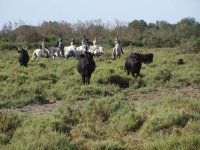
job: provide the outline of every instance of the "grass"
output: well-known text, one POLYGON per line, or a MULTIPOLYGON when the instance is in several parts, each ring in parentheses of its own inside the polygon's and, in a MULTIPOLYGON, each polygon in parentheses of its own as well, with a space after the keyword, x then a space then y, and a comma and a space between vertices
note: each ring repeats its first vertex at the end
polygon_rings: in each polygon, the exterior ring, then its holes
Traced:
POLYGON ((81 84, 81 75, 76 70, 77 60, 72 58, 67 60, 61 59, 52 60, 42 59, 34 61, 30 61, 27 68, 20 67, 17 60, 18 54, 14 51, 1 51, 0 65, 0 149, 87 149, 115 149, 126 150, 139 149, 161 149, 165 150, 178 149, 184 150, 195 149, 199 149, 200 145, 200 104, 199 100, 200 96, 199 92, 200 74, 200 58, 199 54, 180 54, 176 48, 148 49, 138 48, 142 53, 154 52, 154 62, 148 65, 144 64, 141 70, 141 75, 136 79, 125 74, 124 67, 125 60, 132 48, 128 47, 124 49, 125 54, 121 59, 111 60, 111 51, 107 51, 105 56, 98 58, 94 58, 96 63, 96 68, 91 78, 91 84, 87 86, 81 84), (38 116, 22 113, 16 113, 15 109, 27 106, 48 104, 55 101, 60 101, 60 106, 56 107, 51 115, 47 116, 38 116), (184 59, 185 65, 177 65, 177 60, 181 58, 184 59), (185 88, 194 89, 187 92, 175 92, 185 88))

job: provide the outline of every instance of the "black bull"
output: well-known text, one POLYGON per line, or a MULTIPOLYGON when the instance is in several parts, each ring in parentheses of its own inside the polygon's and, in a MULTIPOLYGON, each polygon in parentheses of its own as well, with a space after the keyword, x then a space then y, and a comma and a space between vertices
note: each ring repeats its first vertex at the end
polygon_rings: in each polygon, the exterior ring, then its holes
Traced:
POLYGON ((131 53, 126 59, 125 64, 125 68, 127 72, 128 75, 131 73, 133 77, 137 78, 139 76, 142 64, 141 61, 141 54, 135 53, 131 53))
POLYGON ((20 66, 25 66, 26 68, 29 61, 29 56, 27 50, 26 48, 26 50, 22 48, 23 49, 19 49, 18 47, 18 53, 20 53, 19 57, 18 61, 19 59, 20 66))
POLYGON ((153 54, 151 53, 147 54, 131 53, 126 59, 125 64, 125 68, 127 72, 128 76, 131 73, 133 77, 137 77, 136 78, 139 76, 142 64, 143 63, 144 63, 148 64, 153 62, 153 54))
POLYGON ((77 65, 77 69, 80 74, 81 74, 82 78, 83 85, 84 84, 90 84, 90 80, 91 76, 95 69, 95 61, 93 59, 93 55, 89 52, 85 52, 85 54, 81 54, 79 57, 77 65))
POLYGON ((141 62, 147 64, 154 62, 153 61, 153 54, 151 53, 147 54, 140 54, 141 58, 140 56, 141 60, 141 62))

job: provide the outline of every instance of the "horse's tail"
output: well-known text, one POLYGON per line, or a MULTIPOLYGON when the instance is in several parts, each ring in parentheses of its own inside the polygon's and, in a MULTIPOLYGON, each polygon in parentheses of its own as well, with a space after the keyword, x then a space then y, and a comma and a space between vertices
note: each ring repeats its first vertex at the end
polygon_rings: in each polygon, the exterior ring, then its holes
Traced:
POLYGON ((33 60, 37 57, 36 52, 34 49, 31 60, 33 60))

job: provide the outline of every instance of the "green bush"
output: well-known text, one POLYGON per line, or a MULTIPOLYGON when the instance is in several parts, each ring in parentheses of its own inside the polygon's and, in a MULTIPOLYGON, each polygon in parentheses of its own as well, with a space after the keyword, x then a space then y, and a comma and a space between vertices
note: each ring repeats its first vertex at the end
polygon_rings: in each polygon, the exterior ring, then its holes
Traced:
POLYGON ((130 41, 129 45, 134 46, 140 46, 140 47, 144 46, 144 42, 143 44, 142 40, 134 40, 130 41))
POLYGON ((18 127, 9 144, 3 146, 5 147, 2 148, 7 149, 48 149, 52 150, 57 149, 66 149, 75 150, 79 148, 72 142, 69 139, 66 135, 58 133, 53 130, 51 126, 52 120, 51 120, 47 118, 42 118, 38 117, 40 118, 28 118, 22 123, 21 127, 18 127))
POLYGON ((12 42, 4 42, 0 41, 0 50, 9 50, 16 49, 16 45, 12 42))
POLYGON ((79 118, 80 118, 78 110, 75 110, 78 108, 75 108, 67 106, 66 108, 60 107, 62 108, 58 109, 57 113, 55 113, 55 120, 52 124, 53 129, 57 131, 57 132, 61 132, 67 134, 69 134, 71 129, 77 124, 79 123, 79 118), (60 115, 61 114, 63 115, 60 115))
POLYGON ((39 87, 41 86, 35 88, 37 89, 34 89, 34 92, 31 98, 30 103, 37 104, 44 104, 49 103, 49 101, 47 95, 47 94, 43 88, 45 87, 39 87))
POLYGON ((196 76, 191 79, 193 81, 191 81, 193 86, 199 88, 200 86, 200 75, 198 75, 196 76))
POLYGON ((141 127, 143 124, 145 120, 145 117, 144 117, 136 112, 135 110, 131 110, 130 107, 128 111, 127 109, 127 111, 122 109, 123 110, 119 110, 123 112, 117 112, 117 113, 113 118, 112 116, 110 125, 114 125, 116 129, 114 129, 118 131, 119 132, 123 132, 132 131, 134 132, 141 128, 141 127))
POLYGON ((200 37, 193 37, 189 39, 182 40, 180 45, 179 48, 182 53, 199 53, 200 51, 200 37))
POLYGON ((183 137, 172 137, 165 139, 159 139, 156 141, 148 145, 146 145, 144 149, 147 150, 162 150, 160 149, 165 150, 198 150, 200 146, 200 136, 185 136, 183 137))
POLYGON ((195 119, 195 116, 192 115, 188 113, 180 112, 164 112, 159 114, 155 115, 157 116, 152 116, 146 124, 146 126, 144 128, 145 132, 149 134, 154 134, 154 133, 159 131, 166 132, 170 132, 174 126, 175 127, 184 128, 186 124, 189 120, 190 119, 195 119))
POLYGON ((131 45, 131 41, 127 39, 121 39, 120 43, 121 41, 120 45, 121 44, 122 47, 126 47, 130 45, 131 45))
POLYGON ((171 71, 170 71, 166 69, 162 70, 160 70, 155 74, 154 79, 155 80, 161 82, 159 83, 164 83, 168 81, 172 78, 172 74, 171 71))
POLYGON ((150 37, 149 38, 145 38, 142 40, 144 45, 144 46, 149 47, 163 47, 162 43, 161 42, 162 39, 158 37, 150 37))
POLYGON ((123 145, 119 142, 112 139, 107 140, 95 141, 90 142, 83 147, 83 149, 87 149, 98 150, 125 150, 130 149, 126 146, 121 146, 123 145))
POLYGON ((5 144, 9 143, 9 142, 14 134, 16 129, 21 126, 21 125, 23 121, 22 117, 14 112, 8 111, 4 111, 0 112, 0 143, 5 144))

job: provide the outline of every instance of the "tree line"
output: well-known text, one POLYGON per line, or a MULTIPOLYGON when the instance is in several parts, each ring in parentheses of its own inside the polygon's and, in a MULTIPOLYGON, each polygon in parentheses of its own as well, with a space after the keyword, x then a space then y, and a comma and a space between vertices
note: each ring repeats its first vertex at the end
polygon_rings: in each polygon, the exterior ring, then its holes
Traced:
POLYGON ((91 40, 95 37, 99 40, 102 45, 106 45, 113 46, 113 41, 116 36, 119 36, 121 43, 123 47, 128 46, 160 47, 177 47, 184 52, 200 52, 200 23, 193 18, 184 18, 175 24, 171 24, 166 21, 156 21, 156 23, 148 23, 143 20, 134 20, 128 23, 124 23, 117 20, 115 20, 115 26, 103 23, 103 21, 99 19, 100 20, 84 21, 86 22, 79 21, 76 23, 72 24, 65 21, 55 22, 57 21, 43 21, 39 26, 34 26, 26 25, 23 21, 15 23, 9 22, 3 25, 2 29, 0 31, 0 50, 9 49, 13 49, 16 45, 20 45, 27 44, 31 48, 38 48, 41 44, 42 38, 46 37, 50 46, 55 46, 56 41, 58 37, 63 38, 66 45, 69 45, 72 38, 74 38, 77 45, 81 44, 82 35, 86 35, 89 40, 91 40))

